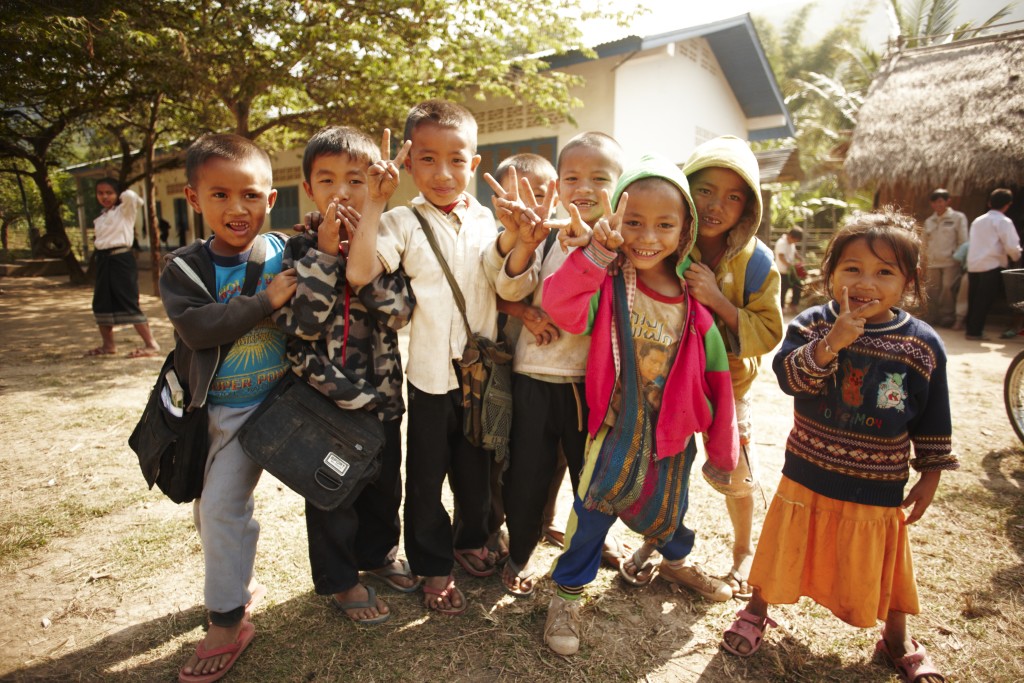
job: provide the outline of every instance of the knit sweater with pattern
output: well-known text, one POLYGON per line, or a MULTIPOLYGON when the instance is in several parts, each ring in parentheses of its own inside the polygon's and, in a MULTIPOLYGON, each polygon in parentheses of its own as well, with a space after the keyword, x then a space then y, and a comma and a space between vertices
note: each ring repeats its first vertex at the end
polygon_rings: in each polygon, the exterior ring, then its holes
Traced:
POLYGON ((946 372, 946 358, 942 341, 931 327, 899 309, 892 309, 896 316, 886 323, 866 324, 864 333, 824 368, 814 362, 814 349, 831 329, 840 311, 835 301, 806 310, 790 323, 785 340, 772 364, 783 392, 794 397, 795 424, 788 438, 783 474, 817 493, 838 500, 893 508, 901 505, 911 466, 919 472, 957 469, 960 465, 951 450, 951 421, 946 372))

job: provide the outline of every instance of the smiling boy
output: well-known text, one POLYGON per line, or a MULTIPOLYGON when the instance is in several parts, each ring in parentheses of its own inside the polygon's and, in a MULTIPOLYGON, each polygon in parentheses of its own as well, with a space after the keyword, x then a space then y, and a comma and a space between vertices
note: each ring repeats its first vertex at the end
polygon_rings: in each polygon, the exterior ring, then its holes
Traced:
POLYGON ((194 502, 193 514, 203 549, 205 569, 204 601, 209 614, 209 630, 179 674, 181 683, 217 680, 227 672, 254 637, 255 629, 246 617, 258 587, 252 583, 259 525, 253 517, 253 492, 262 471, 245 453, 237 440, 238 431, 287 369, 284 336, 268 318, 290 299, 296 288, 294 271, 282 269, 283 238, 259 233, 275 201, 269 156, 251 141, 236 135, 205 135, 190 146, 186 156, 186 197, 193 210, 202 215, 215 236, 177 250, 165 257, 166 266, 160 279, 160 295, 175 332, 175 370, 191 390, 190 410, 208 404, 209 452, 201 497, 194 502), (264 252, 261 275, 253 295, 243 293, 249 259, 260 259, 259 250, 264 252), (195 282, 178 264, 184 261, 203 281, 195 282), (231 350, 222 359, 222 348, 231 343, 231 350))
POLYGON ((465 311, 472 332, 494 340, 497 334, 495 279, 501 260, 484 256, 497 234, 494 215, 466 191, 481 158, 476 154, 477 125, 469 110, 446 100, 428 100, 413 107, 407 118, 404 138, 412 144, 404 164, 420 193, 409 206, 395 208, 375 220, 384 203, 368 201, 358 231, 352 236, 347 278, 357 288, 383 273, 405 269, 418 299, 411 319, 408 367, 408 413, 406 461, 405 546, 413 573, 424 577, 425 606, 446 615, 462 614, 468 604, 456 585, 451 571, 456 560, 469 574, 482 577, 494 574, 496 557, 484 547, 488 538, 490 454, 469 442, 463 433, 462 387, 453 362, 461 359, 469 338, 452 289, 424 231, 430 230, 464 297, 465 311), (441 497, 446 475, 460 513, 460 524, 454 529, 441 497))
POLYGON ((304 188, 323 218, 315 232, 297 234, 287 242, 284 265, 296 269, 298 285, 294 300, 275 314, 275 322, 289 334, 288 353, 294 372, 346 410, 370 410, 383 422, 385 438, 380 476, 360 493, 354 504, 324 511, 307 502, 305 512, 312 577, 317 594, 332 596, 331 604, 353 621, 363 624, 379 624, 392 616, 386 604, 376 596, 375 589, 360 582, 360 570, 400 592, 414 592, 420 583, 395 553, 400 535, 401 473, 401 418, 405 410, 401 389, 403 376, 396 330, 409 322, 415 302, 405 272, 384 273, 357 292, 348 287, 345 276, 349 235, 346 224, 356 225, 368 199, 386 202, 397 186, 399 165, 406 154, 404 149, 394 162, 381 162, 381 153, 387 153, 391 134, 386 130, 380 151, 366 134, 349 127, 331 126, 318 131, 308 142, 303 157, 304 188))

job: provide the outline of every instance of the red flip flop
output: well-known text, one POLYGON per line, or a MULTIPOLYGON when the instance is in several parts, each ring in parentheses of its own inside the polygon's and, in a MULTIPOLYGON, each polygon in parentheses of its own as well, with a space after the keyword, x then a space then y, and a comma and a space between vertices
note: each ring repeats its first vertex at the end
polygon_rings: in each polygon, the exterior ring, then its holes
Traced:
POLYGON ((184 673, 183 668, 179 672, 179 683, 212 683, 225 676, 254 637, 256 628, 248 621, 243 621, 241 629, 235 642, 225 646, 208 650, 204 648, 205 639, 200 641, 196 647, 196 655, 200 661, 229 654, 230 658, 227 664, 222 668, 212 673, 201 675, 184 673))

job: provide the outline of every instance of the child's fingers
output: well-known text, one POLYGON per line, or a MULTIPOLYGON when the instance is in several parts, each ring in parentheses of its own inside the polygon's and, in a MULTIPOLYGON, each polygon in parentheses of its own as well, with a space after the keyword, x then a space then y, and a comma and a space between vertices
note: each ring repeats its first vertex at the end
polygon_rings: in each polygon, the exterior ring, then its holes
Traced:
POLYGON ((523 198, 524 204, 532 208, 538 206, 533 189, 528 177, 524 176, 519 181, 519 186, 520 196, 523 198))
POLYGON ((382 135, 380 150, 380 155, 382 160, 390 159, 391 149, 391 132, 389 128, 385 128, 382 135))
POLYGON ((484 173, 484 179, 494 192, 499 199, 506 199, 507 192, 504 189, 490 173, 484 173))
MULTIPOLYGON (((622 219, 624 215, 628 201, 628 192, 623 192, 621 196, 616 210, 613 216, 614 223, 616 226, 621 225, 622 219)), ((609 199, 608 208, 608 213, 605 214, 610 216, 610 201, 609 199)), ((607 196, 607 190, 603 190, 603 195, 607 196)))
POLYGON ((600 201, 602 208, 602 216, 607 218, 613 215, 611 207, 611 202, 610 195, 606 189, 601 191, 600 197, 600 201))
POLYGON ((406 159, 411 148, 412 140, 406 140, 396 156, 393 160, 393 162, 396 166, 400 167, 406 159))
POLYGON ((541 215, 547 217, 551 215, 552 209, 557 203, 558 199, 557 186, 557 182, 553 180, 548 182, 548 189, 541 207, 541 215))

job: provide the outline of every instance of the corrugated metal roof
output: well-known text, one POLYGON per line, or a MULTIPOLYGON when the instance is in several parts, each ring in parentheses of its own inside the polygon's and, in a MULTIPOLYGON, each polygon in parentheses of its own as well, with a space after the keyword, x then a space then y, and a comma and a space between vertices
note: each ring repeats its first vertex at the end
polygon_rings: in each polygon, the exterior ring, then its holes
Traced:
POLYGON ((797 148, 791 147, 755 152, 755 156, 758 162, 760 173, 760 180, 762 184, 800 181, 804 179, 804 174, 799 162, 799 152, 797 148))

